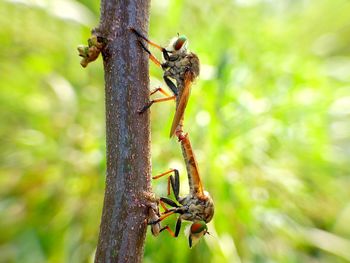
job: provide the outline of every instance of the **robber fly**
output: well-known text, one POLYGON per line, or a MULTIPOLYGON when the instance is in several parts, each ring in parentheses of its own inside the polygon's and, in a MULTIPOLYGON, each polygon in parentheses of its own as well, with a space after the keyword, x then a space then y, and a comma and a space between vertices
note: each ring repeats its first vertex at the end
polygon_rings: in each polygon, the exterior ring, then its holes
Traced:
POLYGON ((152 46, 160 50, 163 54, 164 62, 162 63, 155 57, 143 43, 143 42, 139 40, 140 45, 149 55, 149 59, 164 70, 163 79, 172 92, 173 96, 170 95, 161 88, 159 88, 152 92, 151 95, 158 91, 159 91, 167 97, 152 100, 139 111, 139 113, 143 113, 154 103, 176 99, 176 111, 174 116, 170 133, 170 137, 174 135, 177 129, 177 133, 181 133, 181 131, 184 113, 189 98, 191 85, 198 76, 200 69, 200 64, 198 56, 187 49, 187 38, 183 35, 179 35, 171 40, 169 46, 165 48, 149 40, 135 29, 131 27, 131 31, 139 38, 144 40, 152 46), (172 79, 176 81, 176 85, 172 80, 172 79))
POLYGON ((198 167, 192 148, 190 141, 187 134, 182 134, 178 137, 181 143, 183 155, 185 160, 188 177, 190 192, 186 197, 179 197, 180 184, 179 179, 179 172, 175 168, 152 178, 157 179, 173 172, 175 176, 171 175, 168 178, 168 196, 170 193, 170 185, 173 190, 175 198, 179 205, 174 201, 166 197, 160 197, 160 203, 166 211, 152 224, 156 224, 173 214, 179 214, 175 228, 175 233, 173 233, 168 226, 167 229, 174 237, 178 236, 181 226, 182 220, 192 221, 193 222, 190 228, 189 245, 191 247, 196 244, 201 237, 208 233, 207 223, 212 220, 214 213, 214 203, 208 192, 204 191, 199 173, 198 167), (164 204, 171 206, 171 208, 167 209, 164 204))

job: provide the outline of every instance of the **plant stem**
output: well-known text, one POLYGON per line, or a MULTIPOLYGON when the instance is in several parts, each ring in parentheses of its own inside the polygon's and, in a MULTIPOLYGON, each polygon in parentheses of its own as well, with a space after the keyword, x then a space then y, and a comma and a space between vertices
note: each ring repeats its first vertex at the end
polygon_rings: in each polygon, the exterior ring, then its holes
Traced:
POLYGON ((107 160, 107 171, 105 195, 98 244, 95 258, 95 262, 141 262, 142 260, 147 226, 145 222, 147 214, 147 201, 143 191, 151 191, 150 180, 150 139, 149 112, 138 115, 137 111, 149 101, 149 85, 148 56, 138 47, 135 35, 130 32, 128 28, 133 27, 138 29, 147 35, 149 20, 149 0, 131 0, 127 1, 101 0, 101 16, 100 25, 97 30, 103 37, 107 38, 107 45, 102 51, 105 75, 105 84, 107 160))

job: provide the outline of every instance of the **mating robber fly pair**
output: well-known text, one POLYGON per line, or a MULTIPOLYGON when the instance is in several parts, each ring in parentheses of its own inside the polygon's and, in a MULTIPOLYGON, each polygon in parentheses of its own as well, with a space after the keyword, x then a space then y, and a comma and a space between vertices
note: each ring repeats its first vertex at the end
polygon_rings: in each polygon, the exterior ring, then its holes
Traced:
POLYGON ((183 122, 185 109, 187 105, 190 93, 190 89, 193 82, 199 74, 199 60, 196 54, 188 51, 187 46, 187 38, 184 36, 179 36, 172 40, 167 48, 162 47, 149 40, 135 29, 131 27, 131 31, 138 37, 138 42, 144 51, 148 53, 150 60, 154 62, 157 66, 161 67, 164 73, 163 79, 174 95, 170 95, 160 87, 151 93, 151 95, 159 91, 167 97, 152 100, 139 111, 140 115, 153 105, 152 104, 163 101, 176 100, 176 111, 174 116, 170 133, 170 138, 175 134, 181 144, 182 152, 186 164, 190 193, 184 197, 179 196, 180 185, 179 172, 175 168, 152 178, 155 179, 174 173, 168 177, 168 196, 172 187, 176 201, 166 197, 159 198, 159 203, 165 211, 160 214, 158 205, 149 207, 149 214, 148 223, 151 227, 152 234, 156 236, 162 231, 167 230, 172 236, 177 237, 180 231, 182 219, 193 222, 190 228, 189 241, 189 247, 195 245, 202 236, 208 233, 207 223, 211 221, 214 213, 214 204, 208 192, 204 191, 199 173, 198 167, 188 135, 183 132, 183 122), (161 227, 160 222, 172 214, 179 214, 176 224, 174 233, 168 226, 161 227), (162 63, 153 55, 145 45, 143 41, 158 49, 162 52, 164 62, 162 63), (172 208, 167 208, 167 205, 172 208))

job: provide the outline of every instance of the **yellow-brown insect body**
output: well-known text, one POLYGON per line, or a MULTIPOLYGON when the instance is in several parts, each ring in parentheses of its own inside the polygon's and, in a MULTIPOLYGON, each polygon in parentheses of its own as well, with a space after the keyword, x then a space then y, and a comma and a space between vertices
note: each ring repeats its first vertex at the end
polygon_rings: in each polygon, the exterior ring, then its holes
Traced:
POLYGON ((163 99, 155 99, 137 112, 142 113, 150 107, 153 103, 158 102, 165 101, 176 98, 176 110, 172 125, 170 136, 174 135, 176 129, 179 125, 179 132, 181 130, 184 112, 189 98, 191 85, 198 76, 200 71, 200 63, 197 55, 188 51, 187 46, 188 42, 186 36, 182 35, 179 35, 171 40, 169 46, 165 48, 149 40, 134 28, 129 29, 139 38, 138 42, 143 50, 149 54, 149 59, 164 70, 163 78, 169 88, 173 92, 174 96, 169 96, 163 99), (143 43, 140 39, 145 41, 152 46, 160 50, 163 54, 164 62, 162 63, 157 59, 143 43), (176 84, 172 81, 172 80, 176 80, 176 84))
POLYGON ((173 135, 178 125, 182 125, 183 117, 186 106, 189 98, 191 85, 198 76, 200 72, 200 64, 198 56, 191 52, 187 52, 186 50, 180 52, 178 51, 171 54, 166 62, 162 64, 164 72, 164 77, 168 77, 174 79, 176 83, 178 93, 176 97, 176 112, 173 121, 170 136, 173 135))
POLYGON ((181 144, 187 171, 190 191, 188 195, 184 197, 179 196, 180 183, 179 174, 177 169, 172 169, 157 176, 153 176, 153 180, 171 173, 175 174, 168 177, 168 196, 170 193, 170 187, 172 187, 176 201, 165 197, 160 197, 160 203, 164 209, 163 213, 159 214, 159 210, 151 207, 149 210, 149 218, 148 223, 151 224, 151 228, 153 235, 158 235, 161 231, 166 230, 174 237, 178 236, 181 226, 181 220, 193 221, 188 242, 191 248, 202 236, 206 234, 208 229, 206 224, 212 220, 214 213, 214 203, 208 192, 204 191, 198 169, 198 166, 188 136, 183 133, 182 129, 184 112, 186 108, 190 94, 191 85, 199 75, 200 71, 200 63, 197 55, 187 50, 187 39, 184 35, 176 37, 172 40, 167 48, 165 48, 149 40, 134 28, 129 29, 139 38, 138 42, 143 50, 149 54, 150 60, 163 69, 163 78, 169 89, 173 92, 173 96, 169 95, 160 88, 150 94, 160 91, 168 97, 152 100, 140 110, 137 112, 142 113, 150 107, 153 103, 176 99, 176 110, 171 129, 170 136, 176 134, 181 144), (179 214, 174 233, 168 226, 160 228, 159 222, 173 214, 179 214), (140 40, 143 40, 152 46, 160 50, 163 54, 164 62, 162 63, 158 60, 140 40), (169 210, 165 205, 172 207, 169 210))
POLYGON ((172 169, 159 175, 153 177, 154 180, 174 172, 174 175, 170 175, 168 178, 168 196, 170 193, 170 187, 172 187, 177 204, 175 201, 166 197, 160 197, 160 203, 164 209, 164 212, 159 215, 157 210, 154 209, 149 211, 149 224, 154 225, 151 229, 154 236, 163 230, 167 230, 172 236, 177 237, 181 227, 181 221, 185 220, 193 222, 191 228, 189 239, 189 246, 192 247, 203 236, 207 233, 207 228, 206 224, 212 220, 214 213, 214 204, 212 199, 208 192, 204 191, 199 173, 198 167, 190 141, 188 135, 183 133, 177 133, 178 138, 181 143, 182 151, 187 170, 189 187, 189 194, 184 197, 179 197, 180 185, 179 173, 177 169, 172 169), (160 228, 160 225, 155 225, 160 222, 172 214, 179 214, 174 232, 167 226, 160 228), (165 205, 166 204, 172 208, 168 209, 165 205), (156 219, 160 218, 155 221, 152 219, 156 219))
MULTIPOLYGON (((179 201, 182 205, 181 209, 183 212, 180 217, 185 220, 194 222, 202 220, 206 222, 207 223, 211 221, 213 217, 214 213, 214 205, 213 201, 208 192, 204 192, 206 193, 200 198, 198 196, 190 194, 185 197, 179 201)), ((179 208, 178 211, 180 210, 179 208)))
POLYGON ((179 95, 181 96, 181 90, 184 86, 184 80, 186 71, 191 73, 191 82, 199 75, 200 71, 200 64, 199 59, 197 55, 191 52, 187 53, 188 52, 175 52, 177 53, 169 55, 169 59, 162 64, 164 71, 164 76, 172 78, 176 80, 177 87, 179 91, 179 95))
POLYGON ((172 125, 170 133, 170 138, 175 132, 179 125, 179 131, 182 127, 183 117, 187 104, 190 94, 190 88, 194 80, 198 77, 200 69, 200 64, 198 56, 194 53, 187 50, 187 38, 184 36, 179 36, 171 40, 169 46, 166 48, 168 56, 164 57, 165 61, 162 65, 164 72, 164 79, 170 78, 176 80, 176 87, 177 91, 176 98, 176 111, 174 116, 172 125))
POLYGON ((202 220, 206 222, 206 223, 210 222, 213 217, 214 213, 214 204, 212 199, 208 192, 204 191, 199 173, 198 167, 192 148, 191 144, 189 140, 188 135, 184 135, 181 140, 181 144, 183 153, 185 160, 189 183, 190 190, 190 194, 178 201, 183 205, 184 211, 185 212, 181 215, 182 219, 191 221, 202 220))

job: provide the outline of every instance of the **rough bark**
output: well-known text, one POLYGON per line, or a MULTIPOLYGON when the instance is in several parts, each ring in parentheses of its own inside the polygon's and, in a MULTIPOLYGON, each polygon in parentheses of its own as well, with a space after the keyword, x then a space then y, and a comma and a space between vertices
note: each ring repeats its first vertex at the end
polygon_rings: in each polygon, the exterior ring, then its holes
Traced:
POLYGON ((142 262, 144 243, 147 226, 145 221, 147 214, 147 201, 143 191, 150 191, 150 146, 149 113, 141 115, 137 114, 137 110, 141 108, 148 102, 149 90, 148 57, 137 44, 135 36, 130 32, 129 27, 135 27, 147 36, 149 20, 149 0, 101 0, 101 16, 100 25, 97 32, 108 40, 106 47, 102 51, 105 74, 106 131, 107 135, 107 171, 105 195, 98 244, 94 262, 142 262))

